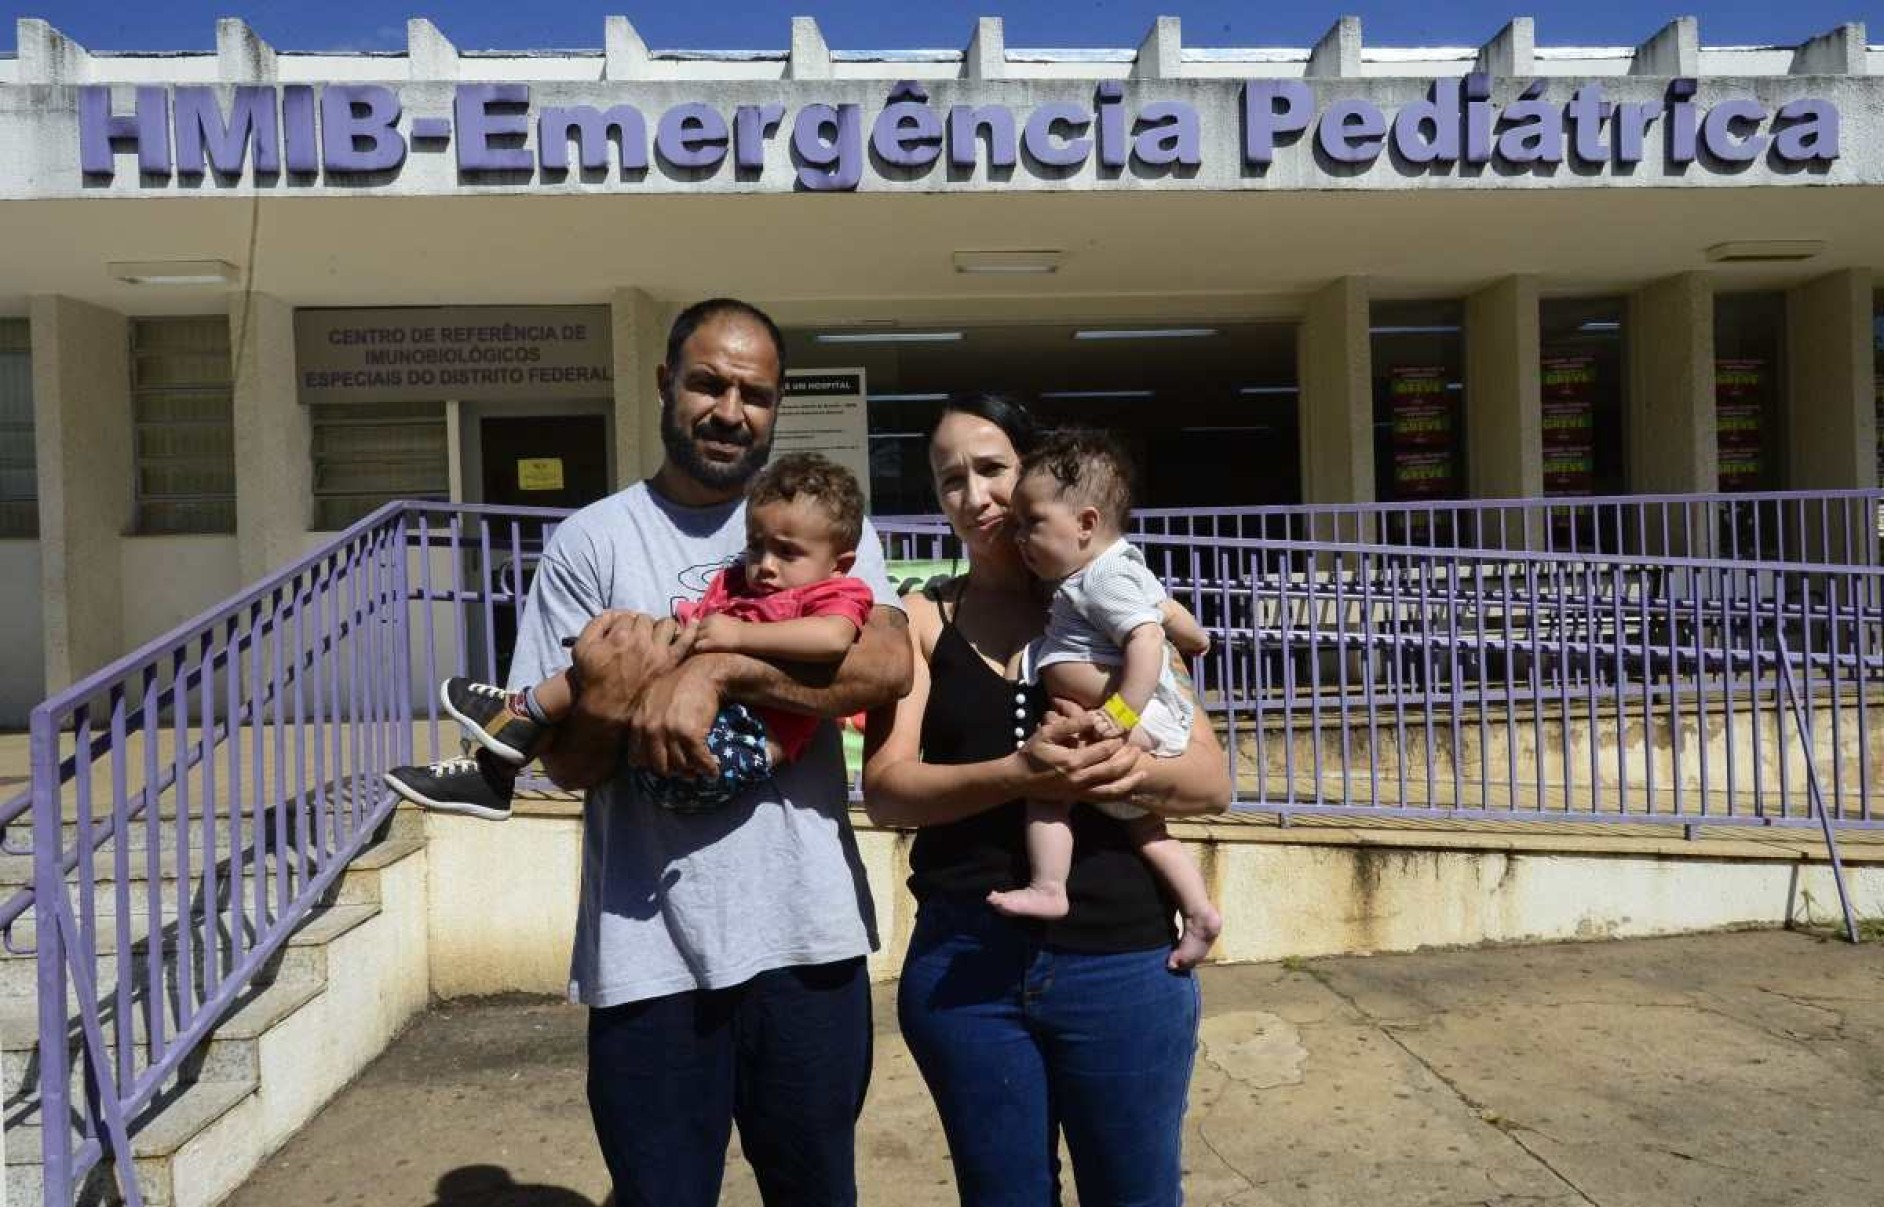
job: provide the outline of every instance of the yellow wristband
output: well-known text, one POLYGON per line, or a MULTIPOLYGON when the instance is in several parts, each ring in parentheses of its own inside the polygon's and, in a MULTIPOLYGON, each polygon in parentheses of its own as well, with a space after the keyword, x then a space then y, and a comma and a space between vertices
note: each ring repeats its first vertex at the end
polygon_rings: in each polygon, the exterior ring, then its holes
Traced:
POLYGON ((1139 714, 1115 692, 1101 705, 1101 710, 1118 724, 1121 730, 1128 732, 1137 727, 1140 722, 1139 714))

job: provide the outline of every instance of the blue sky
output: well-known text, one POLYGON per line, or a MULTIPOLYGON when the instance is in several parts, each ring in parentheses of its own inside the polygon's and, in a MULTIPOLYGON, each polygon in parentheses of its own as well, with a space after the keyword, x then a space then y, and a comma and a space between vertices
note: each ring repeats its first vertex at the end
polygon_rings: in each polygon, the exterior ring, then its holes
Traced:
POLYGON ((1675 0, 1666 8, 1621 0, 1456 0, 1419 4, 1368 4, 1337 0, 1266 7, 1246 0, 1070 0, 994 3, 989 0, 928 0, 916 5, 873 0, 723 0, 719 4, 519 3, 515 0, 486 0, 449 4, 431 0, 70 0, 7 0, 0 48, 12 50, 15 17, 41 16, 82 43, 100 50, 182 50, 211 48, 216 17, 238 14, 281 49, 401 49, 407 16, 427 15, 462 49, 600 48, 604 13, 625 11, 652 48, 726 49, 784 48, 792 14, 816 15, 831 46, 841 49, 960 47, 978 14, 1005 17, 1009 46, 1135 46, 1155 14, 1180 15, 1187 44, 1206 46, 1309 46, 1341 12, 1360 14, 1369 42, 1382 45, 1477 45, 1515 14, 1535 17, 1541 45, 1634 45, 1675 14, 1697 14, 1704 44, 1791 44, 1848 20, 1867 20, 1872 43, 1884 42, 1884 0, 1732 0, 1702 5, 1675 0))

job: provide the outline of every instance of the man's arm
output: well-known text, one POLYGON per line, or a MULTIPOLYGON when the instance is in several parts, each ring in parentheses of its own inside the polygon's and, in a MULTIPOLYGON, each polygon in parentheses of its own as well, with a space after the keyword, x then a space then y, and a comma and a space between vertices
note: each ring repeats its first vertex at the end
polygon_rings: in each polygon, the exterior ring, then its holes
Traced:
POLYGON ((653 678, 671 671, 676 663, 675 622, 630 612, 612 611, 595 616, 584 628, 574 647, 570 682, 576 693, 571 713, 547 732, 535 755, 553 782, 569 791, 598 785, 613 774, 619 757, 624 725, 630 723, 635 704, 653 678))
POLYGON ((902 610, 879 604, 840 663, 783 662, 776 664, 744 654, 715 653, 692 656, 645 688, 628 719, 630 761, 660 775, 702 775, 718 770, 705 744, 705 734, 723 701, 826 717, 848 716, 894 702, 909 690, 913 673, 911 647, 902 610))

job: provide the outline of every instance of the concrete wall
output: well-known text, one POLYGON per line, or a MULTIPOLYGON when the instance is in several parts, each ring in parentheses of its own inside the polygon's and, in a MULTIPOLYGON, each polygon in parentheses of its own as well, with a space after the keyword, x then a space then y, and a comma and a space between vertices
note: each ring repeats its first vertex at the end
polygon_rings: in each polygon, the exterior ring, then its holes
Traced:
MULTIPOLYGON (((1402 834, 1366 839, 1312 833, 1298 841, 1250 840, 1248 827, 1191 824, 1178 827, 1206 872, 1227 922, 1214 959, 1232 961, 1414 949, 1427 946, 1631 937, 1835 917, 1838 900, 1826 869, 1788 860, 1735 857, 1719 844, 1691 857, 1668 853, 1681 843, 1550 838, 1561 850, 1529 850, 1523 833, 1495 836, 1507 849, 1466 849, 1438 836, 1402 834)), ((429 942, 433 996, 441 998, 508 992, 564 993, 579 881, 580 819, 570 805, 528 806, 502 827, 463 818, 428 816, 429 942)), ((872 978, 882 982, 898 975, 913 925, 915 904, 905 888, 911 834, 873 828, 857 818, 859 846, 876 903, 881 948, 869 959, 872 978)), ((1858 909, 1866 917, 1884 916, 1884 866, 1874 860, 1848 869, 1858 909)))
POLYGON ((128 355, 128 328, 125 316, 68 298, 43 295, 32 300, 35 430, 40 512, 46 679, 50 690, 62 687, 116 658, 124 649, 119 541, 133 518, 133 453, 128 355))
POLYGON ((664 361, 666 332, 678 310, 636 289, 621 289, 611 298, 615 404, 614 426, 615 454, 615 484, 618 488, 654 474, 664 456, 659 427, 661 405, 656 382, 656 368, 664 361))
POLYGON ((312 509, 311 429, 308 410, 298 402, 292 306, 270 296, 253 294, 243 298, 230 315, 233 380, 233 428, 237 494, 237 537, 242 581, 253 582, 295 558, 304 550, 312 509))
POLYGON ((45 654, 41 583, 41 552, 39 542, 28 540, 0 540, 0 614, 7 617, 8 640, 0 643, 0 728, 23 728, 32 707, 45 697, 45 654))
POLYGON ((120 625, 124 653, 136 648, 237 593, 244 583, 236 537, 227 535, 133 536, 118 542, 122 580, 137 587, 124 592, 120 625))

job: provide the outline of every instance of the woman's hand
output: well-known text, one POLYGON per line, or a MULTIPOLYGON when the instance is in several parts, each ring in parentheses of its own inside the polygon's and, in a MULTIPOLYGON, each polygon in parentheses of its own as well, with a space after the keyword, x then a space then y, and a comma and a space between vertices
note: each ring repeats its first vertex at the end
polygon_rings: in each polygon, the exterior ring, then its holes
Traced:
POLYGON ((1049 714, 1018 752, 1032 773, 1025 795, 1030 799, 1063 803, 1124 800, 1145 780, 1144 754, 1117 736, 1101 737, 1084 711, 1072 715, 1057 710, 1049 714))

